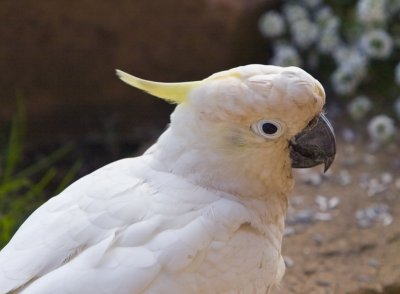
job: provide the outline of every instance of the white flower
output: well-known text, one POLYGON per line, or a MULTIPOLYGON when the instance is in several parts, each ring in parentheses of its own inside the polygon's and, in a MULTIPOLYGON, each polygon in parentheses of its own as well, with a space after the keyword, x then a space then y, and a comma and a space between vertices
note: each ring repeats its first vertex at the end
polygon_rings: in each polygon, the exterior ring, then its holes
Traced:
POLYGON ((317 25, 313 23, 307 19, 303 19, 292 22, 290 27, 291 31, 291 34, 295 44, 299 46, 300 48, 304 49, 310 47, 310 46, 316 39, 318 35, 319 31, 317 25))
POLYGON ((400 120, 400 95, 395 102, 394 105, 394 110, 398 119, 400 120))
POLYGON ((396 84, 400 85, 400 62, 396 65, 395 70, 395 80, 396 84))
POLYGON ((322 7, 317 11, 316 17, 317 21, 322 23, 327 19, 332 18, 330 17, 334 16, 334 15, 330 6, 326 6, 326 5, 322 7))
POLYGON ((338 34, 336 30, 330 29, 325 29, 321 31, 320 36, 318 40, 318 44, 317 45, 320 52, 325 54, 330 53, 335 49, 339 47, 340 41, 339 35, 338 34))
POLYGON ((331 18, 327 19, 323 25, 323 26, 325 29, 334 30, 338 30, 340 26, 340 19, 336 16, 332 16, 331 18))
POLYGON ((348 53, 347 57, 346 57, 340 61, 340 65, 343 66, 349 67, 352 71, 355 78, 359 81, 361 81, 366 76, 367 72, 368 61, 365 56, 361 54, 358 50, 350 50, 348 53))
POLYGON ((332 81, 334 91, 339 94, 350 94, 354 92, 359 83, 359 79, 358 78, 353 72, 351 68, 351 67, 343 65, 344 66, 339 66, 333 73, 331 77, 331 83, 332 81))
POLYGON ((373 58, 382 59, 387 58, 392 53, 393 47, 393 40, 391 36, 385 31, 380 29, 373 29, 363 34, 360 40, 360 46, 363 52, 369 56, 373 58))
POLYGON ((366 71, 367 60, 365 56, 358 50, 352 47, 340 46, 333 51, 333 56, 337 64, 340 65, 344 64, 358 70, 366 71))
POLYGON ((332 10, 329 6, 325 6, 323 7, 317 11, 316 16, 316 21, 319 26, 323 29, 336 30, 339 28, 340 24, 340 20, 337 16, 333 14, 332 10))
POLYGON ((363 22, 368 23, 381 23, 385 21, 386 15, 385 11, 386 1, 384 0, 359 0, 357 4, 357 15, 359 19, 363 22))
POLYGON ((352 55, 348 60, 344 60, 342 63, 351 68, 355 77, 360 81, 367 75, 367 71, 368 61, 363 56, 359 55, 352 55))
POLYGON ((377 143, 384 143, 389 141, 394 135, 396 130, 395 127, 394 122, 392 119, 385 115, 381 115, 374 117, 369 123, 367 127, 368 132, 372 140, 376 142, 377 143))
POLYGON ((290 24, 291 24, 296 21, 309 18, 308 17, 308 14, 306 10, 302 6, 298 5, 290 4, 286 4, 283 8, 283 12, 286 17, 286 18, 290 24))
POLYGON ((271 37, 277 37, 282 35, 285 29, 285 24, 283 19, 281 15, 273 10, 262 15, 260 19, 258 24, 259 28, 260 31, 263 36, 268 38, 271 37))
POLYGON ((358 54, 358 52, 353 48, 345 46, 341 46, 337 48, 336 49, 333 53, 333 57, 335 60, 337 64, 340 64, 344 62, 342 61, 349 59, 351 55, 358 54))
POLYGON ((357 121, 360 120, 365 117, 366 114, 371 110, 372 106, 372 102, 365 96, 358 96, 352 100, 348 105, 347 108, 348 112, 352 118, 353 119, 357 121))
POLYGON ((361 55, 359 51, 355 49, 350 47, 341 46, 332 51, 334 58, 338 65, 338 68, 334 72, 331 77, 335 92, 339 94, 350 94, 354 92, 354 91, 365 76, 367 72, 367 61, 365 57, 361 55))
POLYGON ((289 45, 277 45, 274 49, 274 55, 271 61, 272 64, 280 66, 300 66, 302 62, 300 57, 296 49, 293 47, 289 45))

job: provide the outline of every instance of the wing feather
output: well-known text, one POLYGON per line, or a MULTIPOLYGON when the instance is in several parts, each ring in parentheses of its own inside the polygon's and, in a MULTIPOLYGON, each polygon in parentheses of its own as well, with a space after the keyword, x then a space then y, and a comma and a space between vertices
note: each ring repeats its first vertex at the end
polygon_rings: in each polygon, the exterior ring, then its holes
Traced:
MULTIPOLYGON (((233 231, 239 227, 241 222, 248 221, 244 208, 239 205, 233 206, 217 194, 195 186, 174 175, 149 169, 144 156, 134 159, 121 160, 98 170, 74 183, 59 195, 50 200, 34 212, 21 227, 13 238, 0 254, 0 292, 4 293, 20 288, 36 293, 140 293, 148 289, 156 289, 161 281, 167 283, 169 274, 195 270, 203 263, 206 250, 216 236, 221 237, 226 229, 214 224, 219 223, 233 231)), ((180 292, 179 285, 175 283, 176 293, 180 292)))

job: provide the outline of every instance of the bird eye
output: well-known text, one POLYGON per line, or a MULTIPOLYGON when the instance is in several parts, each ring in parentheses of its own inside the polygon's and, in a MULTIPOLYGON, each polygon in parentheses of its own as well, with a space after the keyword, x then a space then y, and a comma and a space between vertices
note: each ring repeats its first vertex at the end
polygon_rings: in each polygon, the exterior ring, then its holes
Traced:
POLYGON ((257 134, 269 139, 273 139, 279 137, 281 134, 283 129, 281 125, 278 121, 272 120, 260 120, 251 126, 251 129, 257 134))

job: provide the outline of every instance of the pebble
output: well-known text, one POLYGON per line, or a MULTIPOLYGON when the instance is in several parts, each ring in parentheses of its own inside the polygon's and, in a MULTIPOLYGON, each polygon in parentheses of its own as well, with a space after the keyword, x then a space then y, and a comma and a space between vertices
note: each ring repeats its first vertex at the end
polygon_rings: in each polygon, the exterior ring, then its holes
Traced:
POLYGON ((314 186, 320 186, 322 182, 322 178, 321 174, 314 172, 313 173, 309 173, 305 178, 304 176, 304 182, 307 184, 314 186))
POLYGON ((313 186, 320 186, 323 181, 324 178, 328 178, 331 174, 330 172, 327 174, 311 169, 299 169, 295 171, 301 181, 306 184, 313 186))
POLYGON ((381 175, 380 179, 376 178, 374 178, 368 179, 368 176, 364 175, 361 177, 360 182, 360 187, 364 190, 366 191, 367 196, 372 197, 377 195, 387 190, 388 189, 388 185, 393 179, 392 175, 389 173, 385 173, 381 175))
POLYGON ((296 213, 294 217, 295 218, 295 222, 304 224, 308 224, 313 222, 315 212, 311 209, 305 209, 296 213))
POLYGON ((340 199, 337 197, 335 197, 329 198, 322 195, 317 195, 315 199, 315 203, 316 203, 320 211, 327 211, 327 210, 336 208, 339 204, 340 203, 340 199))
POLYGON ((387 172, 383 173, 381 175, 381 181, 383 184, 387 184, 387 185, 391 183, 393 181, 393 177, 391 173, 387 172))
POLYGON ((328 208, 328 201, 327 197, 321 195, 317 195, 315 198, 315 202, 317 205, 319 209, 319 210, 324 211, 326 211, 328 208))
POLYGON ((387 190, 387 186, 379 182, 377 179, 374 178, 369 181, 369 185, 366 192, 369 197, 371 197, 381 193, 387 190))
POLYGON ((380 219, 383 225, 383 226, 387 226, 391 224, 393 221, 393 216, 389 213, 385 213, 381 215, 380 215, 379 219, 380 219))
POLYGON ((340 203, 340 201, 339 197, 333 197, 329 199, 328 202, 328 207, 331 209, 337 208, 340 203))
POLYGON ((286 266, 287 267, 289 268, 294 266, 294 261, 291 257, 287 256, 283 256, 284 261, 286 266))
POLYGON ((364 229, 368 228, 372 226, 372 221, 368 219, 358 219, 358 226, 363 229, 364 229))
POLYGON ((295 234, 296 232, 295 228, 291 226, 286 226, 284 230, 284 231, 283 235, 286 236, 290 236, 295 234))
POLYGON ((325 237, 321 234, 318 233, 314 235, 313 238, 314 242, 318 245, 321 245, 323 243, 325 238, 323 238, 325 237))
POLYGON ((367 228, 371 226, 375 222, 381 222, 383 226, 389 226, 393 221, 393 217, 390 213, 388 205, 381 203, 375 203, 366 208, 357 210, 355 214, 359 227, 363 228, 367 228))
POLYGON ((352 183, 352 179, 351 175, 347 169, 343 169, 339 171, 338 176, 338 182, 341 186, 345 186, 350 184, 352 183))
POLYGON ((369 258, 367 262, 370 267, 377 268, 380 266, 380 262, 377 259, 373 258, 369 258))
POLYGON ((314 218, 315 220, 324 221, 330 221, 334 218, 333 217, 330 213, 324 212, 325 213, 320 212, 316 212, 318 213, 315 213, 314 218))

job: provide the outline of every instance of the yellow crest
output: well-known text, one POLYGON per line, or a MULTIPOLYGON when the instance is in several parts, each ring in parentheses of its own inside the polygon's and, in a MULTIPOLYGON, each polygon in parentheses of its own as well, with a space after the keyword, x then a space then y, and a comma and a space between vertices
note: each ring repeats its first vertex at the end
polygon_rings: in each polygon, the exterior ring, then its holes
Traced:
POLYGON ((182 103, 186 101, 188 93, 194 88, 199 85, 201 81, 186 82, 176 83, 167 83, 157 82, 141 79, 137 77, 131 75, 120 70, 116 70, 117 74, 121 80, 130 85, 137 88, 149 93, 150 94, 174 103, 182 103))

